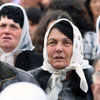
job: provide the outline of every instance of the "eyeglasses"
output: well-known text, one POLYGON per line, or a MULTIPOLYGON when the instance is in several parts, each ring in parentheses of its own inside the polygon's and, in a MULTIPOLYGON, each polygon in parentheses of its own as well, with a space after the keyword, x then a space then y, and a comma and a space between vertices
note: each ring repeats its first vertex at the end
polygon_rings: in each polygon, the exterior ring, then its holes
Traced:
POLYGON ((93 82, 96 84, 100 84, 100 70, 99 70, 95 72, 92 77, 93 77, 93 82))

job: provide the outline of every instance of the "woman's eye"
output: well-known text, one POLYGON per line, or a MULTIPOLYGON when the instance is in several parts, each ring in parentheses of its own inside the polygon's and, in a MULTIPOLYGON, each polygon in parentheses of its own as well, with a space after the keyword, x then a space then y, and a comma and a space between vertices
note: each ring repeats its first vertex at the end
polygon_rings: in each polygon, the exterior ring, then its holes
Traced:
POLYGON ((49 44, 47 45, 53 45, 57 43, 53 41, 52 41, 47 43, 49 44))
POLYGON ((6 27, 6 25, 0 25, 0 27, 6 27))
POLYGON ((20 28, 15 25, 11 25, 11 28, 15 29, 19 29, 20 28))
POLYGON ((69 46, 73 44, 72 43, 71 41, 65 41, 64 44, 65 46, 69 46))

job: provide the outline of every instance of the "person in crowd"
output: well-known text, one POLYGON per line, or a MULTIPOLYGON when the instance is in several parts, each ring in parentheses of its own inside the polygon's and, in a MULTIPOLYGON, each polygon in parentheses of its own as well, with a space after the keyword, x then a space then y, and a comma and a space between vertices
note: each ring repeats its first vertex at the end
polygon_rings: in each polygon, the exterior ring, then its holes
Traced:
POLYGON ((4 3, 12 2, 12 0, 0 0, 3 4, 4 3))
POLYGON ((38 3, 41 1, 39 0, 33 0, 35 1, 31 0, 20 0, 20 5, 24 7, 25 8, 32 6, 36 8, 39 8, 40 10, 40 7, 38 3))
POLYGON ((0 7, 3 3, 2 0, 1 2, 0 0, 0 7))
POLYGON ((13 3, 20 4, 20 0, 12 0, 13 3))
POLYGON ((16 67, 20 68, 24 70, 29 70, 33 69, 42 65, 43 59, 42 54, 35 54, 34 52, 34 48, 35 48, 32 44, 32 43, 29 33, 29 28, 28 19, 24 9, 21 6, 14 3, 7 3, 0 6, 0 60, 9 64, 16 67))
POLYGON ((42 0, 39 2, 40 8, 40 9, 43 13, 47 13, 48 8, 52 0, 42 0))
POLYGON ((92 90, 94 98, 93 100, 100 100, 100 55, 97 55, 99 56, 95 59, 94 66, 94 72, 92 77, 93 79, 93 83, 91 89, 92 87, 92 90))
POLYGON ((37 28, 41 18, 42 18, 42 12, 38 9, 33 7, 29 7, 27 8, 26 9, 26 13, 28 17, 29 27, 29 32, 31 36, 31 39, 33 39, 34 35, 35 34, 33 34, 36 29, 37 28))
POLYGON ((89 14, 92 22, 93 22, 94 26, 95 29, 96 27, 96 21, 99 14, 100 16, 100 0, 86 0, 85 4, 89 14))
POLYGON ((50 23, 60 18, 67 18, 71 20, 72 22, 72 19, 67 12, 65 12, 61 10, 54 10, 56 11, 51 11, 49 12, 41 18, 40 22, 35 32, 34 33, 34 37, 32 41, 35 47, 36 47, 35 52, 38 53, 43 53, 44 40, 44 36, 48 27, 49 23, 50 23))
POLYGON ((86 0, 80 0, 84 3, 85 3, 86 0))
POLYGON ((47 31, 45 35, 44 42, 43 55, 44 59, 43 66, 42 66, 39 68, 29 71, 36 79, 39 83, 41 87, 42 88, 44 89, 48 97, 48 100, 89 100, 93 100, 92 96, 93 96, 91 88, 92 82, 92 77, 93 67, 88 64, 88 61, 83 59, 83 45, 82 38, 81 34, 79 30, 72 22, 67 19, 61 18, 49 24, 47 31))
POLYGON ((3 90, 0 94, 0 100, 47 100, 46 94, 45 93, 41 88, 34 84, 26 82, 17 82, 19 83, 15 83, 10 85, 3 90))
POLYGON ((88 15, 87 11, 84 4, 81 0, 54 0, 51 2, 50 9, 51 10, 61 9, 64 10, 66 12, 68 12, 72 19, 73 19, 74 23, 79 29, 81 32, 84 44, 83 42, 83 44, 84 58, 89 61, 89 64, 92 65, 93 65, 94 59, 96 58, 98 49, 97 40, 97 33, 96 35, 95 30, 89 16, 88 15), (79 20, 80 19, 82 20, 79 20))
POLYGON ((50 4, 52 0, 42 0, 39 2, 41 2, 45 9, 49 7, 49 3, 50 4))
MULTIPOLYGON (((39 85, 35 78, 33 78, 35 77, 31 75, 23 70, 13 67, 10 65, 1 61, 0 62, 0 92, 5 89, 5 88, 11 84, 19 82, 29 82, 35 84, 39 86, 39 85)), ((13 92, 15 92, 14 90, 13 92)), ((12 93, 11 95, 13 95, 12 93)), ((5 100, 7 100, 6 98, 5 100)))
POLYGON ((96 22, 96 30, 97 36, 98 38, 97 39, 99 48, 100 46, 100 15, 99 15, 96 22))

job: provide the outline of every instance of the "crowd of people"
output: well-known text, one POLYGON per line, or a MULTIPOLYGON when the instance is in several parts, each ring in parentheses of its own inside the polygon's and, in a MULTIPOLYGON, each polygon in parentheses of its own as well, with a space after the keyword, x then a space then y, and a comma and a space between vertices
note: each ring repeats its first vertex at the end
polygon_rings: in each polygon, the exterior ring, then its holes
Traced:
POLYGON ((0 3, 0 100, 100 100, 100 58, 100 4, 100 0, 1 0, 0 3))

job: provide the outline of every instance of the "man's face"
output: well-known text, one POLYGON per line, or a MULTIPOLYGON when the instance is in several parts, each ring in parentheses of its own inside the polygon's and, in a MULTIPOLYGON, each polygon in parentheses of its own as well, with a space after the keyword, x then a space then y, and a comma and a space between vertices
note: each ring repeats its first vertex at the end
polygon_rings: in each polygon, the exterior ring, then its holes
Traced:
POLYGON ((14 49, 15 49, 19 42, 21 36, 22 30, 19 24, 14 22, 12 19, 8 19, 7 17, 1 17, 0 24, 0 48, 1 48, 6 52, 10 52, 14 49))

